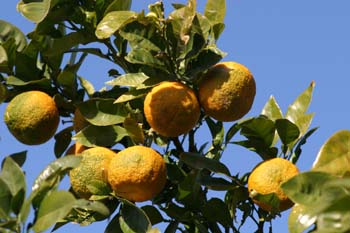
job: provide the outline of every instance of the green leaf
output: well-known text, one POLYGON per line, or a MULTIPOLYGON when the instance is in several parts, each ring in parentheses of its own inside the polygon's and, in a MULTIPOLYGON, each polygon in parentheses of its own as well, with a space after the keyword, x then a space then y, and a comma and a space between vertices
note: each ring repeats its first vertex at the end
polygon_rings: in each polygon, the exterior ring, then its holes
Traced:
POLYGON ((311 171, 307 172, 301 173, 293 177, 281 185, 281 187, 284 192, 293 202, 301 204, 301 205, 310 206, 321 208, 322 205, 329 205, 324 199, 324 195, 328 191, 324 189, 324 185, 328 182, 336 178, 336 177, 327 173, 321 172, 311 171))
POLYGON ((263 109, 262 110, 261 115, 265 115, 266 116, 270 119, 274 121, 278 119, 282 119, 283 117, 282 111, 281 110, 279 106, 274 97, 275 96, 270 96, 269 100, 266 103, 263 109))
POLYGON ((294 141, 298 138, 300 133, 298 127, 290 121, 286 119, 277 119, 275 122, 275 126, 279 136, 281 140, 284 145, 288 145, 290 143, 294 141))
POLYGON ((8 85, 19 86, 34 85, 49 86, 50 84, 50 80, 46 78, 44 78, 36 80, 25 81, 17 77, 11 75, 10 77, 9 75, 6 81, 7 86, 8 85))
MULTIPOLYGON (((151 229, 151 223, 145 212, 132 203, 128 201, 124 200, 123 203, 121 210, 121 217, 127 227, 128 228, 134 232, 140 233, 144 232, 145 233, 149 230, 151 229)), ((123 226, 121 226, 122 228, 123 230, 123 226)))
POLYGON ((121 140, 126 136, 128 136, 128 134, 124 127, 118 126, 99 126, 89 125, 75 135, 74 135, 72 139, 77 141, 85 146, 90 147, 101 146, 110 147, 112 146, 121 140))
MULTIPOLYGON (((100 216, 101 219, 101 217, 104 219, 108 217, 111 213, 107 206, 101 202, 97 201, 91 201, 83 199, 79 199, 75 201, 73 208, 74 208, 86 211, 88 213, 92 214, 92 213, 101 215, 100 216)), ((109 204, 108 202, 107 204, 109 204)))
POLYGON ((80 85, 83 87, 87 94, 91 97, 95 92, 94 86, 87 80, 82 77, 78 76, 79 82, 80 80, 80 85))
POLYGON ((302 152, 302 151, 301 147, 306 143, 308 138, 319 128, 317 127, 310 129, 309 131, 305 133, 305 135, 300 138, 297 143, 295 147, 294 152, 291 157, 290 160, 291 161, 295 164, 299 158, 302 152))
POLYGON ((15 163, 16 162, 18 165, 18 166, 22 167, 22 166, 24 163, 26 159, 27 151, 20 151, 22 152, 14 153, 12 154, 7 157, 11 157, 15 163))
POLYGON ((134 87, 137 89, 141 89, 149 87, 144 85, 145 81, 149 79, 149 77, 143 73, 129 73, 120 76, 110 81, 106 82, 107 85, 116 86, 121 86, 134 87))
POLYGON ((142 90, 131 89, 131 90, 123 94, 114 101, 115 104, 127 102, 136 99, 141 98, 145 96, 146 96, 149 91, 149 89, 140 89, 142 90))
POLYGON ((131 117, 126 117, 123 123, 123 126, 126 130, 131 139, 137 144, 141 144, 144 143, 144 135, 142 127, 142 125, 135 120, 135 119, 131 117))
POLYGON ((106 14, 112 11, 126 11, 130 10, 131 5, 132 1, 130 0, 113 0, 108 6, 105 12, 105 14, 106 14))
POLYGON ((329 173, 335 175, 339 176, 343 176, 350 173, 350 131, 346 130, 341 130, 332 135, 323 145, 320 150, 313 165, 312 170, 315 171, 321 171, 329 173))
POLYGON ((147 206, 142 206, 141 209, 145 212, 149 219, 151 223, 151 225, 154 225, 160 223, 164 220, 162 216, 158 210, 158 209, 151 205, 145 205, 147 206))
POLYGON ((120 225, 120 221, 119 223, 120 215, 119 213, 115 215, 109 222, 104 232, 105 233, 125 233, 121 230, 120 225))
MULTIPOLYGON (((15 40, 16 49, 19 53, 21 51, 27 46, 27 42, 26 37, 22 31, 20 29, 13 25, 3 20, 0 20, 0 45, 11 38, 15 40)), ((2 48, 2 54, 4 54, 5 54, 7 58, 7 54, 3 52, 5 51, 4 48, 0 47, 2 48)), ((0 57, 0 63, 4 63, 3 62, 1 59, 5 58, 1 56, 0 57)))
MULTIPOLYGON (((350 218, 350 212, 347 208, 346 210, 338 211, 340 210, 326 212, 321 214, 317 217, 317 230, 314 232, 316 233, 343 232, 349 232, 350 228, 349 224, 350 218)), ((342 200, 338 203, 336 204, 343 207, 348 206, 350 205, 350 197, 347 197, 342 200)))
POLYGON ((161 48, 160 48, 148 38, 146 38, 146 37, 142 35, 141 36, 139 31, 133 32, 128 32, 120 31, 120 35, 126 40, 129 42, 131 48, 133 49, 144 48, 149 51, 159 52, 162 51, 161 48))
MULTIPOLYGON (((3 103, 6 99, 8 95, 8 93, 6 85, 5 85, 1 83, 0 84, 0 104, 3 103)), ((0 52, 0 58, 1 56, 1 50, 0 52)))
POLYGON ((136 20, 137 16, 137 13, 132 11, 114 11, 107 13, 104 17, 99 23, 96 28, 95 35, 100 39, 105 39, 110 37, 111 36, 122 27, 128 23, 132 22, 132 21, 136 20))
POLYGON ((221 146, 222 143, 224 138, 224 130, 223 123, 220 121, 215 122, 210 118, 205 118, 206 122, 210 130, 212 138, 212 143, 214 147, 221 146))
POLYGON ((12 196, 11 191, 5 181, 4 182, 2 177, 0 177, 0 191, 1 189, 0 196, 0 219, 8 219, 11 208, 11 204, 12 196))
POLYGON ((72 127, 67 127, 69 128, 66 128, 55 134, 57 135, 54 136, 55 142, 54 147, 54 151, 56 158, 57 158, 61 157, 68 147, 71 141, 72 134, 71 131, 72 131, 72 127))
POLYGON ((41 0, 43 1, 38 1, 27 3, 20 1, 17 5, 17 10, 25 17, 29 20, 35 23, 38 23, 44 20, 48 13, 50 8, 51 0, 41 0))
POLYGON ((311 102, 312 96, 313 91, 315 84, 314 82, 311 82, 310 86, 302 93, 296 98, 296 99, 288 108, 285 118, 297 125, 300 131, 300 135, 304 135, 306 132, 311 122, 313 115, 314 114, 306 114, 306 112, 311 102))
POLYGON ((118 124, 124 122, 125 119, 128 113, 128 111, 124 104, 115 104, 113 99, 106 99, 96 98, 94 99, 90 99, 84 102, 79 104, 78 107, 80 111, 86 120, 92 124, 98 126, 106 126, 118 124))
POLYGON ((26 190, 26 181, 25 176, 22 170, 18 164, 10 157, 6 157, 2 165, 2 170, 0 174, 0 178, 6 183, 13 196, 18 195, 16 194, 22 190, 26 190))
POLYGON ((203 214, 209 222, 218 222, 225 227, 227 227, 232 226, 233 222, 232 217, 231 219, 230 213, 226 204, 221 199, 217 198, 211 198, 203 207, 203 214))
POLYGON ((46 196, 42 201, 39 208, 37 218, 33 226, 33 230, 36 232, 41 232, 47 230, 51 226, 66 216, 70 212, 74 205, 76 201, 72 193, 65 191, 54 191, 46 196))
POLYGON ((165 59, 161 59, 156 56, 151 52, 148 50, 144 48, 139 48, 131 50, 125 58, 127 61, 133 64, 140 64, 150 66, 161 70, 165 72, 169 72, 164 62, 162 61, 165 59))
POLYGON ((201 175, 197 181, 202 185, 208 188, 209 189, 219 191, 229 190, 234 188, 237 186, 222 178, 218 178, 209 176, 205 176, 201 175))
POLYGON ((59 177, 63 176, 65 174, 71 169, 75 167, 80 163, 81 157, 79 156, 64 156, 50 163, 39 175, 35 180, 34 183, 32 187, 32 192, 33 192, 39 189, 41 185, 45 185, 47 181, 49 184, 51 180, 56 180, 58 176, 59 177))
POLYGON ((218 39, 221 32, 222 32, 224 25, 224 20, 226 12, 226 1, 224 0, 208 0, 205 7, 204 16, 209 19, 210 22, 214 30, 214 35, 215 39, 218 39))
POLYGON ((180 154, 180 160, 187 164, 188 165, 196 169, 207 169, 215 173, 227 175, 229 177, 231 176, 230 173, 229 169, 222 163, 216 160, 205 157, 202 155, 194 153, 186 152, 184 152, 180 154))
POLYGON ((314 224, 316 220, 316 216, 309 213, 309 208, 305 206, 299 204, 295 204, 292 208, 288 219, 288 231, 291 233, 299 233, 303 232, 313 224, 314 224))
POLYGON ((100 180, 92 180, 88 183, 87 187, 90 192, 94 195, 106 195, 110 194, 112 190, 111 190, 110 186, 106 183, 100 180))

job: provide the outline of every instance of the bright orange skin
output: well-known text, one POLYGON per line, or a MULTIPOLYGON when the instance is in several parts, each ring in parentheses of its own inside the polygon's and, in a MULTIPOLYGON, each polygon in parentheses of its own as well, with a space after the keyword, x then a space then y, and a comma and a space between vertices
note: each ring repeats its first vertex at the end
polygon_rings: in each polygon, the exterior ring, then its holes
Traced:
POLYGON ((114 151, 103 147, 94 147, 81 152, 82 159, 80 163, 77 167, 73 169, 69 172, 70 180, 71 185, 73 190, 79 197, 87 199, 91 196, 91 192, 89 191, 88 186, 91 181, 97 180, 102 182, 107 183, 108 170, 107 170, 110 160, 117 155, 114 151))
POLYGON ((247 113, 248 113, 252 106, 256 92, 256 85, 252 73, 244 66, 235 62, 222 62, 215 65, 208 70, 202 78, 199 85, 199 101, 206 114, 217 120, 228 122, 237 120, 243 117, 247 113))
POLYGON ((50 139, 56 132, 59 122, 59 112, 54 100, 50 96, 43 92, 39 91, 28 91, 15 96, 9 103, 5 111, 4 120, 9 130, 16 139, 21 142, 28 145, 36 145, 44 143, 50 139))
MULTIPOLYGON (((248 179, 248 188, 249 192, 255 192, 264 195, 268 194, 275 193, 278 198, 280 202, 279 211, 283 211, 288 209, 293 206, 294 203, 286 196, 280 187, 282 183, 286 182, 288 180, 299 173, 298 168, 291 162, 285 159, 281 158, 274 158, 269 160, 264 161, 254 168, 248 179)), ((272 206, 266 203, 264 203, 253 199, 254 202, 263 209, 267 211, 272 211, 272 206)))
POLYGON ((110 161, 108 169, 108 181, 115 193, 117 195, 131 201, 138 202, 146 201, 151 199, 161 192, 165 185, 166 181, 166 166, 163 157, 151 148, 142 146, 132 146, 121 151, 110 161))
POLYGON ((197 124, 200 116, 200 107, 196 96, 193 90, 187 86, 179 82, 163 82, 156 86, 147 95, 144 102, 144 111, 146 119, 150 126, 158 133, 163 136, 170 137, 175 137, 188 132, 197 124))

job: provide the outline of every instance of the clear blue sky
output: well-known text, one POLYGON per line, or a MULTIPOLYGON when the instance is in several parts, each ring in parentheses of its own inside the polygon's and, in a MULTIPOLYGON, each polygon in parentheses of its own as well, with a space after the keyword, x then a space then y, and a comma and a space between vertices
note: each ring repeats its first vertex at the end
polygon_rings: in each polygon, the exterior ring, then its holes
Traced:
MULTIPOLYGON (((228 0, 227 5, 226 28, 218 43, 219 47, 229 54, 223 60, 232 60, 246 65, 253 72, 257 85, 257 92, 252 110, 246 116, 258 116, 270 95, 274 95, 284 113, 289 105, 314 79, 316 85, 310 111, 316 113, 312 125, 320 127, 304 147, 302 156, 297 164, 301 171, 309 170, 321 146, 329 136, 341 129, 350 129, 350 116, 349 105, 350 93, 349 89, 350 83, 350 32, 349 28, 350 16, 349 12, 350 4, 349 0, 323 1, 312 0, 306 1, 299 0, 291 1, 270 1, 228 0)), ((50 161, 54 160, 53 147, 53 140, 42 146, 26 146, 16 142, 8 132, 5 123, 0 123, 0 159, 9 154, 21 151, 28 150, 28 159, 24 167, 30 186, 38 174, 50 161)), ((236 146, 230 146, 224 155, 223 160, 234 174, 238 172, 248 172, 260 160, 258 156, 236 146)), ((20 15, 16 10, 16 0, 2 0, 2 6, 0 10, 0 19, 8 21, 16 25, 26 33, 30 32, 34 26, 20 15)), ((81 68, 80 75, 95 83, 97 79, 103 82, 110 80, 105 72, 114 65, 91 59, 81 68)), ((86 227, 82 227, 71 225, 63 227, 59 232, 95 233, 103 231, 106 221, 86 227)), ((282 217, 274 221, 274 232, 287 232, 287 222, 288 212, 284 212, 282 217)), ((139 1, 134 1, 133 9, 146 9, 147 5, 153 1, 139 1)), ((252 225, 248 225, 241 231, 249 233, 253 231, 252 225)), ((203 9, 204 1, 198 1, 199 9, 203 9)), ((0 110, 1 117, 6 106, 2 103, 0 110)), ((208 136, 203 135, 203 140, 208 136)), ((164 1, 167 3, 176 1, 164 1)))

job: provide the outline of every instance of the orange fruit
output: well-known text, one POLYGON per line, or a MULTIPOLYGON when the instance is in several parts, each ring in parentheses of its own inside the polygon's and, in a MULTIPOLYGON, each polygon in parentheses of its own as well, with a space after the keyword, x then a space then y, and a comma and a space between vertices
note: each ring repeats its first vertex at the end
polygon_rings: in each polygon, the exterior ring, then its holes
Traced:
POLYGON ((83 151, 87 149, 87 147, 78 142, 76 142, 76 143, 72 145, 67 149, 66 154, 67 155, 74 155, 82 153, 83 151))
POLYGON ((200 107, 196 96, 193 90, 189 87, 179 82, 163 82, 153 88, 147 95, 144 102, 144 111, 146 119, 150 126, 159 134, 168 137, 175 137, 188 132, 197 124, 200 116, 200 107))
POLYGON ((299 173, 298 169, 293 163, 288 160, 281 158, 272 158, 274 159, 267 160, 257 165, 253 170, 250 175, 248 179, 248 189, 254 202, 263 209, 267 211, 272 211, 273 207, 269 204, 254 199, 254 196, 257 194, 265 195, 273 193, 278 197, 279 201, 279 211, 283 211, 293 206, 293 202, 285 195, 281 188, 281 184, 285 182, 291 178, 299 173))
POLYGON ((253 103, 256 92, 256 85, 253 76, 247 67, 235 62, 222 62, 215 65, 208 70, 201 79, 199 86, 199 102, 207 115, 217 120, 226 122, 240 119, 250 110, 253 103))
POLYGON ((154 197, 161 192, 165 185, 166 181, 166 166, 163 157, 151 148, 142 146, 133 146, 120 151, 110 162, 108 169, 108 181, 115 193, 117 195, 131 201, 140 202, 152 199, 154 197))
POLYGON ((9 103, 5 111, 4 120, 11 134, 19 141, 28 145, 36 145, 44 143, 50 139, 55 133, 59 123, 59 112, 55 102, 52 97, 45 93, 40 91, 27 91, 29 92, 24 92, 14 97, 9 103))
POLYGON ((107 171, 108 165, 112 158, 116 156, 115 152, 109 149, 102 147, 96 147, 85 150, 81 153, 82 159, 77 167, 76 167, 69 172, 71 186, 73 190, 78 196, 82 198, 88 199, 92 194, 89 189, 89 185, 93 185, 94 182, 102 182, 108 185, 107 178, 107 171))
POLYGON ((90 124, 85 118, 82 114, 78 108, 76 108, 74 113, 73 122, 73 128, 76 133, 77 133, 86 127, 90 124))

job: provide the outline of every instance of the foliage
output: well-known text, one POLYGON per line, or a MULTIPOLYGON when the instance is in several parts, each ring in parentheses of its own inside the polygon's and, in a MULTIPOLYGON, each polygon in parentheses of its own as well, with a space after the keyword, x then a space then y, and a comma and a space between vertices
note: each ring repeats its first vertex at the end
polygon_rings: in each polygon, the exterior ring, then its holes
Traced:
MULTIPOLYGON (((249 197, 246 186, 248 174, 236 174, 220 161, 224 151, 231 146, 241 146, 255 153, 264 160, 276 157, 282 157, 296 163, 302 154, 302 148, 317 128, 309 128, 314 114, 307 113, 312 97, 314 82, 298 96, 284 115, 275 99, 271 96, 259 116, 238 120, 227 127, 220 121, 216 121, 202 113, 198 124, 187 134, 178 137, 166 138, 156 134, 145 121, 142 106, 145 95, 159 82, 173 80, 180 81, 197 90, 200 76, 224 57, 225 53, 217 47, 216 43, 225 27, 224 20, 226 9, 224 0, 207 0, 203 14, 196 11, 196 0, 189 0, 187 4, 173 4, 174 10, 165 16, 165 4, 161 1, 150 4, 147 11, 136 12, 131 10, 132 0, 25 0, 18 3, 18 11, 29 20, 35 23, 35 29, 26 36, 12 23, 0 20, 0 103, 6 104, 15 96, 28 90, 40 90, 54 97, 63 121, 69 122, 77 107, 90 125, 75 134, 71 125, 56 133, 54 153, 57 158, 40 173, 29 191, 27 186, 25 173, 21 167, 26 159, 26 151, 7 156, 3 161, 0 176, 0 232, 41 232, 50 228, 55 231, 70 221, 84 225, 108 219, 105 232, 158 232, 156 224, 163 223, 167 232, 240 232, 241 227, 249 221, 256 223, 256 232, 264 232, 265 223, 270 223, 279 213, 269 213, 257 208, 249 197), (69 190, 59 190, 59 184, 68 171, 79 164, 80 156, 61 156, 73 140, 87 147, 103 146, 111 148, 124 147, 141 144, 161 150, 167 165, 167 183, 165 189, 148 204, 130 202, 112 194, 110 188, 97 183, 88 188, 94 193, 89 200, 79 199, 69 190), (97 91, 91 82, 80 75, 79 71, 87 56, 92 56, 115 64, 115 68, 101 73, 110 77, 105 87, 97 91), (197 141, 200 129, 209 128, 212 140, 200 146, 197 141), (226 195, 223 199, 208 195, 210 190, 221 191, 226 195), (33 212, 33 219, 28 219, 33 212)), ((349 201, 349 131, 341 131, 330 138, 322 148, 311 171, 300 174, 283 185, 285 192, 295 204, 289 219, 289 231, 301 232, 314 225, 312 232, 345 232, 350 230, 348 226, 349 212, 347 208, 349 201)), ((272 205, 276 205, 271 196, 260 197, 272 205)))

